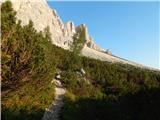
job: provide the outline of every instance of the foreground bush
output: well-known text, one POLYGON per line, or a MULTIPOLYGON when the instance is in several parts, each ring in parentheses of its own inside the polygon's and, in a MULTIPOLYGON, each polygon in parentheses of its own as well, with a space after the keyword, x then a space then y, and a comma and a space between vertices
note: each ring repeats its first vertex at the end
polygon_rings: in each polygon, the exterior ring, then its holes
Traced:
POLYGON ((50 35, 49 32, 49 28, 47 28, 42 32, 37 32, 33 27, 32 21, 30 21, 28 25, 22 27, 20 21, 16 21, 16 16, 15 18, 16 13, 13 11, 11 2, 7 1, 1 5, 1 26, 2 34, 1 39, 2 37, 1 43, 2 42, 1 46, 2 52, 2 119, 5 120, 40 120, 44 113, 45 108, 49 106, 52 102, 54 97, 54 85, 50 83, 54 76, 56 66, 56 62, 54 52, 54 47, 51 43, 50 35))
POLYGON ((52 43, 51 45, 51 41, 48 28, 45 29, 43 33, 41 32, 37 32, 33 27, 33 23, 30 21, 28 25, 22 27, 20 23, 21 23, 19 20, 17 24, 16 21, 15 13, 13 10, 10 2, 5 2, 7 3, 3 3, 1 7, 2 11, 2 46, 1 44, 2 52, 2 82, 6 84, 11 84, 20 82, 30 80, 46 80, 52 78, 54 73, 55 67, 55 62, 54 49, 52 43))
POLYGON ((160 118, 159 112, 160 108, 159 109, 160 103, 160 89, 158 88, 151 89, 141 90, 133 94, 127 94, 124 96, 117 99, 118 100, 100 98, 96 99, 90 98, 80 98, 76 100, 71 99, 70 95, 69 98, 65 98, 65 104, 63 109, 63 113, 61 117, 62 120, 159 120, 160 118))

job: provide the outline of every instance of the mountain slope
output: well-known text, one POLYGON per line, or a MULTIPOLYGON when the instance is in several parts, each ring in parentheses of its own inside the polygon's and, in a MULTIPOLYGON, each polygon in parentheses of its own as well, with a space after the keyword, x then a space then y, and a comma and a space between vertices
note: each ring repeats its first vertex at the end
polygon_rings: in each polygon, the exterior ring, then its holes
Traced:
POLYGON ((103 52, 97 51, 88 47, 85 46, 82 51, 82 54, 85 56, 97 59, 103 61, 107 61, 113 63, 130 64, 128 65, 130 65, 141 68, 146 69, 152 70, 159 71, 159 69, 152 68, 147 66, 141 65, 143 64, 138 64, 138 63, 127 60, 113 55, 107 54, 103 52))
MULTIPOLYGON (((24 25, 28 24, 29 20, 32 20, 37 31, 41 31, 48 26, 49 26, 51 34, 52 42, 54 44, 65 49, 70 49, 70 47, 73 41, 73 36, 76 32, 76 29, 82 27, 85 29, 86 35, 86 43, 84 48, 82 52, 83 55, 86 56, 106 61, 117 63, 127 64, 142 68, 154 70, 158 70, 157 69, 151 68, 140 64, 116 57, 115 56, 108 53, 106 51, 95 44, 93 39, 92 38, 88 33, 88 31, 87 26, 83 24, 79 26, 76 27, 73 22, 70 21, 66 23, 63 23, 62 21, 55 10, 50 8, 47 3, 46 0, 10 0, 12 1, 14 10, 17 12, 17 18, 21 20, 22 21, 22 25, 24 25)), ((5 1, 7 0, 2 0, 5 1)))
MULTIPOLYGON (((33 23, 31 22, 25 26, 21 26, 21 24, 16 22, 15 13, 12 8, 12 5, 9 1, 1 5, 2 11, 2 72, 1 76, 2 80, 2 120, 38 120, 42 119, 45 110, 54 100, 55 102, 53 109, 51 108, 52 113, 47 114, 52 118, 60 116, 60 120, 118 120, 126 120, 130 119, 143 120, 159 120, 160 92, 160 72, 152 71, 138 68, 124 64, 114 64, 82 56, 79 56, 79 51, 75 53, 76 49, 73 49, 73 52, 63 49, 52 44, 49 34, 49 31, 37 32, 33 27, 33 23), (55 81, 52 81, 53 77, 59 80, 63 84, 57 87, 55 81), (64 96, 64 106, 62 107, 62 103, 61 95, 64 96), (66 91, 64 95, 64 89, 61 89, 62 85, 66 91), (60 111, 58 110, 63 107, 60 111)), ((84 31, 80 31, 79 39, 73 39, 75 40, 83 41, 84 31)), ((76 46, 72 48, 77 48, 78 45, 72 44, 76 46)))

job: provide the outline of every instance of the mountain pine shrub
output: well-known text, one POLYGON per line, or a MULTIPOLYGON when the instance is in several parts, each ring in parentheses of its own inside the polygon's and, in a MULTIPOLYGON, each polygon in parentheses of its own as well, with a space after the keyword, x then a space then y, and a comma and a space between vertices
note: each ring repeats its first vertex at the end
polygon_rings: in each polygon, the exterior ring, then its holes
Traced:
POLYGON ((20 82, 30 80, 45 80, 50 79, 53 77, 56 63, 55 64, 54 48, 52 44, 51 45, 51 40, 49 30, 49 28, 47 28, 42 32, 37 32, 33 27, 33 22, 29 20, 29 24, 22 27, 21 25, 21 21, 16 21, 16 16, 15 18, 16 13, 12 10, 11 2, 7 1, 8 2, 3 3, 1 7, 2 11, 2 41, 1 39, 2 45, 1 44, 2 54, 2 79, 3 83, 7 84, 11 84, 20 82))

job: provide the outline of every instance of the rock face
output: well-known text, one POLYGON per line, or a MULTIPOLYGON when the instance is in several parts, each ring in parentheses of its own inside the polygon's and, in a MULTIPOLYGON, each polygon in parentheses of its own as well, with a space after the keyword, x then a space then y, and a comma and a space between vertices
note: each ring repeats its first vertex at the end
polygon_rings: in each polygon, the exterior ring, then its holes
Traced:
MULTIPOLYGON (((73 23, 71 22, 64 24, 58 16, 56 11, 50 8, 45 0, 11 0, 14 10, 17 12, 16 17, 22 21, 22 25, 25 25, 29 23, 29 20, 32 20, 37 31, 42 31, 48 26, 49 26, 51 34, 52 42, 56 45, 66 49, 69 49, 69 46, 72 41, 72 37, 75 32, 75 28, 73 23)), ((2 0, 4 1, 6 0, 2 0)))
POLYGON ((90 35, 89 35, 87 26, 84 24, 79 25, 81 26, 76 27, 76 31, 77 29, 81 29, 81 28, 85 30, 85 34, 86 38, 84 39, 86 39, 86 43, 85 46, 98 51, 105 51, 105 50, 101 48, 94 43, 94 41, 90 35))
MULTIPOLYGON (((76 32, 76 27, 75 27, 73 22, 70 21, 66 23, 63 23, 61 19, 59 17, 56 11, 56 10, 50 8, 47 3, 46 0, 9 0, 12 2, 13 6, 14 9, 17 13, 16 17, 22 21, 22 25, 27 25, 29 22, 29 20, 32 20, 37 31, 43 31, 48 25, 51 33, 52 43, 65 49, 69 49, 71 44, 72 44, 73 39, 72 38, 73 36, 76 32)), ((86 45, 91 48, 97 50, 102 50, 93 42, 92 38, 89 35, 86 26, 82 24, 78 27, 85 27, 86 30, 87 41, 86 45)), ((2 2, 6 1, 7 0, 2 0, 2 2)))

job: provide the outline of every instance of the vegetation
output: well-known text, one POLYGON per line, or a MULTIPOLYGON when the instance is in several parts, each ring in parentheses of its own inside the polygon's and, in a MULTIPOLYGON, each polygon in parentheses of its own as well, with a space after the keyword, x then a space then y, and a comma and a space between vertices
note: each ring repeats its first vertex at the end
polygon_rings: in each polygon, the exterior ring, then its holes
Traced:
POLYGON ((22 81, 26 81, 32 79, 36 80, 43 79, 50 79, 54 72, 55 68, 55 60, 54 52, 49 35, 49 31, 47 27, 44 31, 44 33, 40 32, 37 32, 33 27, 33 23, 30 21, 28 25, 21 27, 20 21, 19 20, 16 24, 15 13, 12 9, 11 4, 10 2, 6 2, 6 3, 2 5, 1 10, 2 8, 2 71, 3 69, 2 76, 2 81, 6 83, 12 83, 22 81))
POLYGON ((116 100, 104 98, 97 98, 99 99, 92 98, 86 97, 88 98, 80 98, 76 100, 72 99, 71 100, 71 96, 67 95, 68 96, 65 100, 66 104, 65 104, 63 109, 62 120, 159 120, 160 116, 159 117, 160 95, 160 89, 158 88, 152 88, 154 89, 142 90, 141 90, 134 94, 128 94, 119 98, 116 100))
MULTIPOLYGON (((85 30, 86 29, 82 27, 78 29, 77 32, 73 37, 73 44, 71 46, 71 51, 73 52, 70 52, 66 55, 69 55, 65 57, 68 58, 63 61, 64 64, 62 65, 65 70, 71 70, 71 71, 79 69, 79 67, 80 67, 82 63, 80 62, 82 61, 81 58, 80 53, 81 55, 81 50, 82 50, 86 41, 85 39, 86 37, 85 30)), ((60 58, 63 59, 65 58, 60 58)))
MULTIPOLYGON (((30 81, 32 82, 27 82, 22 85, 17 89, 13 91, 13 90, 6 94, 2 96, 2 119, 5 120, 23 120, 21 119, 28 120, 40 120, 43 116, 45 109, 46 108, 53 102, 54 94, 54 85, 50 84, 50 81, 36 82, 38 81, 30 81)), ((3 94, 3 91, 2 92, 3 94)))
POLYGON ((26 119, 28 120, 39 119, 41 118, 46 107, 51 104, 54 97, 54 85, 50 85, 50 81, 51 81, 54 75, 56 66, 56 62, 55 58, 53 45, 51 43, 49 34, 49 30, 47 27, 42 34, 42 32, 37 32, 33 27, 32 21, 30 21, 28 25, 21 27, 21 21, 16 22, 16 16, 15 18, 16 13, 13 11, 12 7, 11 2, 7 1, 8 2, 3 3, 1 7, 1 13, 2 27, 1 25, 2 33, 1 39, 2 45, 1 44, 2 56, 2 97, 2 120, 19 120, 26 119))
POLYGON ((75 54, 79 55, 81 52, 81 51, 83 48, 86 41, 86 36, 85 29, 86 28, 82 27, 78 29, 77 32, 73 37, 73 43, 71 47, 72 53, 75 54))
POLYGON ((10 2, 4 2, 1 7, 2 11, 1 15, 2 23, 2 46, 1 44, 2 52, 2 120, 40 120, 44 113, 45 108, 50 105, 54 97, 54 85, 50 83, 57 69, 61 71, 62 83, 67 90, 64 101, 64 106, 62 110, 61 117, 62 120, 152 120, 160 120, 159 110, 160 112, 160 72, 137 68, 129 65, 114 64, 80 56, 81 49, 83 48, 85 41, 85 34, 84 29, 80 29, 77 35, 74 36, 74 40, 72 48, 72 52, 63 49, 51 44, 51 41, 49 32, 49 28, 47 28, 42 32, 37 32, 33 27, 32 21, 30 21, 28 25, 22 27, 20 21, 16 22, 16 14, 13 10, 10 2), (81 74, 81 68, 84 68, 86 74, 81 74))
POLYGON ((87 120, 89 119, 96 120, 148 120, 153 119, 151 120, 156 120, 160 119, 159 113, 160 101, 160 72, 149 71, 141 69, 126 65, 111 64, 99 61, 93 59, 89 59, 84 57, 83 60, 83 66, 86 71, 86 79, 90 81, 89 89, 85 89, 86 88, 84 85, 81 91, 85 90, 85 93, 77 91, 77 89, 82 87, 78 84, 74 89, 75 83, 70 84, 69 90, 70 94, 66 94, 65 100, 65 104, 63 110, 62 117, 61 115, 62 120, 87 120), (91 92, 90 91, 91 88, 93 88, 91 92), (85 94, 89 92, 89 95, 85 94))

